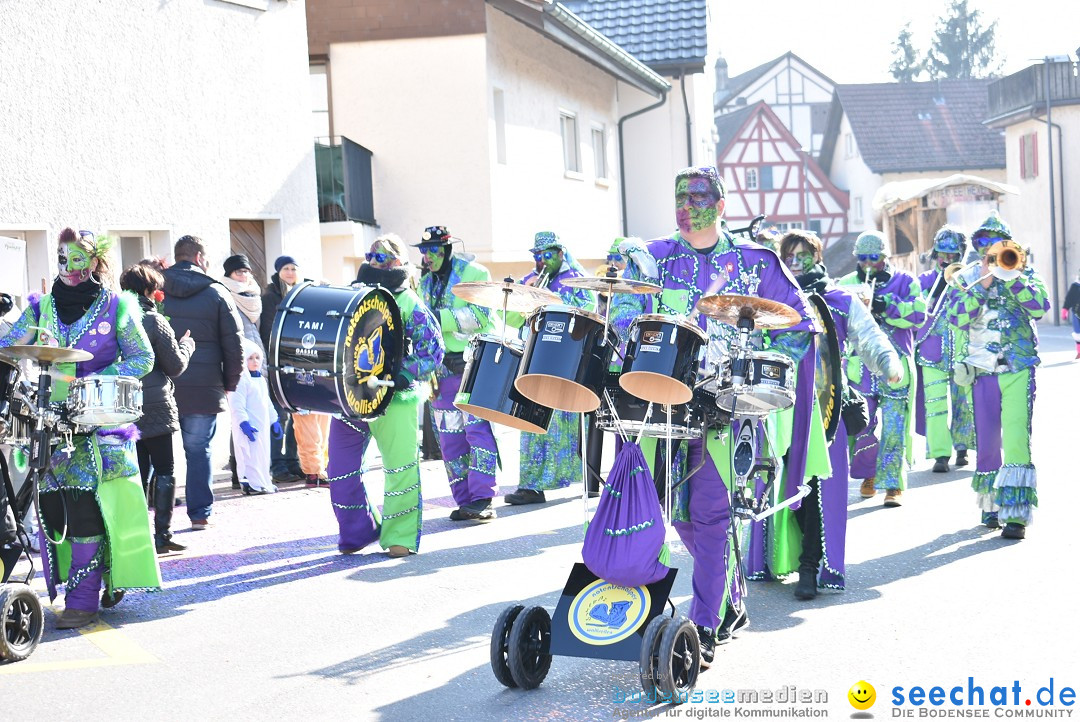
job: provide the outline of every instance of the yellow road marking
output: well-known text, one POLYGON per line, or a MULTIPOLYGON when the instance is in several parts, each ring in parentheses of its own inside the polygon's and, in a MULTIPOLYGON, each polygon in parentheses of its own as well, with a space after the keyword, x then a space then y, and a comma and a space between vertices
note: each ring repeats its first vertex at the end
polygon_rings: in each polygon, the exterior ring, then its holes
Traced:
POLYGON ((142 649, 118 630, 99 620, 94 624, 76 630, 103 653, 106 657, 98 658, 37 663, 29 661, 0 665, 0 675, 7 675, 66 670, 159 663, 159 659, 142 649))

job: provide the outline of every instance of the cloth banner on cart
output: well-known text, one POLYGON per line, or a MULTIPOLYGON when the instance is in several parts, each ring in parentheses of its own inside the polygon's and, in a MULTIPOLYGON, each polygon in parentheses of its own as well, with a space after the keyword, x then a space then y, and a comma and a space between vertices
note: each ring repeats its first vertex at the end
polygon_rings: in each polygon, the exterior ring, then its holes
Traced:
POLYGON ((669 569, 658 560, 665 539, 666 531, 658 496, 642 450, 637 443, 625 443, 616 457, 595 514, 585 533, 583 560, 589 570, 602 579, 620 586, 633 587, 650 584, 665 577, 669 569))

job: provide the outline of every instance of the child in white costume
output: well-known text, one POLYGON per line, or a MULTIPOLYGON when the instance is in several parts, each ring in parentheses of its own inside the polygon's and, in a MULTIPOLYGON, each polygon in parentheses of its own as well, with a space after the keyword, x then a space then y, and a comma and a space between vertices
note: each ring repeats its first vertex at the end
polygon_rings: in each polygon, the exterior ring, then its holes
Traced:
POLYGON ((242 374, 236 390, 228 394, 232 418, 232 434, 237 474, 245 494, 264 494, 276 492, 277 488, 270 480, 270 432, 278 439, 281 435, 281 426, 276 420, 271 424, 271 402, 268 385, 259 370, 262 363, 262 353, 255 345, 245 340, 243 345, 248 373, 242 374))

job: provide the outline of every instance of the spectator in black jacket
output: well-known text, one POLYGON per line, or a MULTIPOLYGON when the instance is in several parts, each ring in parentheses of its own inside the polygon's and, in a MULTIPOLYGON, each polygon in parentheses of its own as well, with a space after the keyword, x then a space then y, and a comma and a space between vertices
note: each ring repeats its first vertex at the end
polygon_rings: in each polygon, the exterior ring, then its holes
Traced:
POLYGON ((170 529, 175 497, 173 435, 180 427, 173 380, 184 372, 195 349, 195 343, 188 329, 178 343, 174 332, 167 319, 156 311, 155 301, 163 299, 164 277, 150 266, 140 264, 128 268, 120 278, 121 288, 136 294, 144 314, 142 322, 155 357, 154 368, 142 379, 143 401, 143 416, 135 423, 141 434, 136 446, 143 486, 152 502, 155 514, 155 546, 158 554, 186 550, 185 546, 174 541, 170 529), (148 485, 152 466, 154 483, 148 485))
POLYGON ((228 289, 205 273, 210 265, 202 239, 192 236, 182 236, 174 246, 175 264, 163 272, 165 297, 163 310, 177 334, 189 331, 197 346, 187 370, 175 380, 179 420, 187 465, 186 486, 187 512, 194 530, 206 529, 213 504, 210 446, 216 427, 217 414, 227 410, 226 392, 235 391, 244 366, 240 320, 228 289))
MULTIPOLYGON (((277 399, 272 392, 271 397, 274 412, 284 434, 284 444, 276 441, 271 445, 271 478, 273 483, 280 484, 301 481, 306 479, 300 464, 294 430, 290 414, 281 408, 277 399)), ((270 340, 275 314, 284 297, 299 280, 295 260, 288 256, 282 256, 275 261, 275 272, 263 291, 261 317, 259 329, 263 346, 269 354, 271 351, 270 340)), ((266 355, 267 363, 272 363, 272 356, 266 355)))

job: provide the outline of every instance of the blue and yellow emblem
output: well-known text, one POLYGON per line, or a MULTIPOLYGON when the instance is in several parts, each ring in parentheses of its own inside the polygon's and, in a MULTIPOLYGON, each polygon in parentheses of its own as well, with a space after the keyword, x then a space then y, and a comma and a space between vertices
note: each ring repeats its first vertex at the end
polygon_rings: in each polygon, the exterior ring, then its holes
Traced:
POLYGON ((599 646, 613 644, 625 639, 635 632, 645 620, 650 607, 650 595, 646 586, 622 587, 603 580, 596 580, 582 589, 572 601, 568 614, 569 627, 574 636, 586 644, 599 646))

